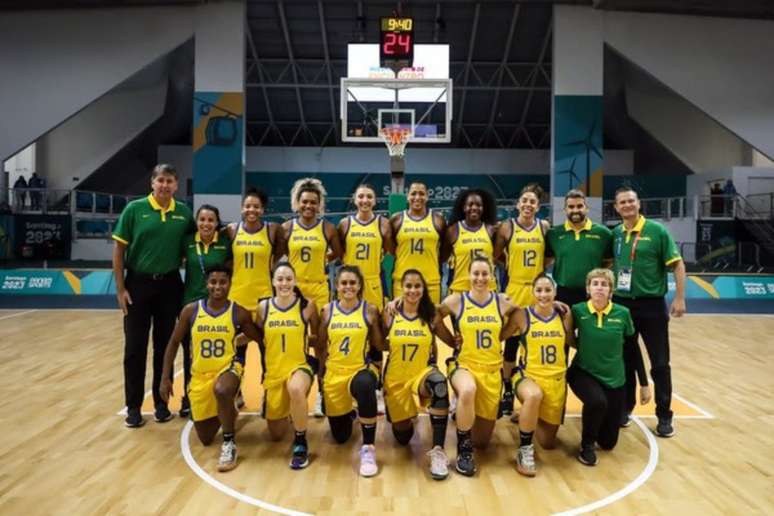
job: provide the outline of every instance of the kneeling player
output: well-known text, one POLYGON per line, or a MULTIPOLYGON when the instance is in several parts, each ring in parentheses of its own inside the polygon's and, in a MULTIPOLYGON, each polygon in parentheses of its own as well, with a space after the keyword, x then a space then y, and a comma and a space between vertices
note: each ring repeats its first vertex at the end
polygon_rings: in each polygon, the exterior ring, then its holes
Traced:
POLYGON ((434 335, 435 308, 423 277, 416 269, 408 269, 401 278, 402 296, 397 301, 396 312, 391 316, 387 310, 383 317, 387 333, 389 358, 384 377, 385 400, 388 418, 391 422, 395 438, 401 445, 407 445, 413 435, 414 430, 412 420, 418 413, 414 396, 418 396, 421 406, 428 407, 433 434, 433 448, 427 453, 430 457, 430 472, 433 479, 440 480, 448 477, 448 461, 444 447, 449 405, 449 398, 446 378, 435 366, 436 353, 434 335))
POLYGON ((202 444, 210 445, 221 426, 223 430, 223 441, 218 467, 218 471, 229 471, 237 466, 237 452, 234 434, 234 426, 237 413, 234 402, 241 381, 244 364, 244 349, 235 347, 235 336, 241 332, 254 341, 260 340, 260 334, 251 319, 248 311, 228 299, 231 276, 230 269, 220 265, 212 267, 206 271, 208 299, 196 301, 185 306, 179 316, 178 322, 165 352, 160 394, 166 403, 172 393, 172 370, 177 349, 185 335, 190 331, 192 363, 191 369, 192 377, 188 387, 188 393, 195 430, 202 444))

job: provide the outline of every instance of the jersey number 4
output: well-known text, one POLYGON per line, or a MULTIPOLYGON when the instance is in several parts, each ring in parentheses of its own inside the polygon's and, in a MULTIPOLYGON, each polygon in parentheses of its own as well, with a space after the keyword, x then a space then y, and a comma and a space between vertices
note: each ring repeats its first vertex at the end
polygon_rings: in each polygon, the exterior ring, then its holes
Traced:
POLYGON ((339 347, 339 351, 346 356, 349 354, 350 350, 350 337, 344 337, 341 342, 339 347))

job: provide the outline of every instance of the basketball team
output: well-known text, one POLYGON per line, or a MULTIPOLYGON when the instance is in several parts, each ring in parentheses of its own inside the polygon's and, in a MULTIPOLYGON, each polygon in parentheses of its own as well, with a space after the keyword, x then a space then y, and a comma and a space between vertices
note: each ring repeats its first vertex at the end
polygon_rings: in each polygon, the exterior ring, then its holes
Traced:
POLYGON ((563 423, 568 384, 582 403, 582 434, 577 460, 590 467, 598 463, 597 449, 612 450, 636 403, 646 404, 652 396, 637 337, 642 336, 650 361, 658 423, 654 432, 663 438, 673 436, 668 320, 685 312, 685 268, 675 243, 664 226, 641 215, 637 192, 626 186, 615 192, 615 208, 623 222, 612 230, 589 220, 585 194, 573 189, 564 196, 565 223, 553 227, 537 217, 543 192, 538 185, 525 185, 516 201, 517 218, 498 221, 494 197, 484 189, 463 190, 456 199, 448 220, 428 206, 428 188, 419 181, 409 184, 407 209, 388 218, 375 213, 376 192, 369 184, 357 186, 352 200, 356 210, 335 225, 324 219, 326 190, 317 178, 298 179, 289 194, 295 217, 280 224, 263 220, 269 199, 262 191, 250 189, 242 200, 240 222, 222 225, 217 206, 201 205, 195 213, 174 198, 179 179, 172 165, 155 166, 149 196, 128 203, 114 229, 113 265, 119 306, 123 310, 125 338, 124 371, 128 428, 141 427, 148 336, 152 326, 154 419, 161 424, 173 418, 167 404, 173 392, 173 368, 178 348, 183 345, 185 389, 180 416, 192 418, 199 441, 208 446, 222 432, 218 471, 229 471, 238 465, 234 421, 243 402, 240 387, 245 371, 246 348, 252 340, 259 344, 264 395, 262 411, 272 440, 293 432, 289 466, 296 471, 310 465, 307 400, 316 376, 319 390, 314 416, 327 417, 334 442, 347 443, 357 420, 361 428, 360 474, 367 478, 379 473, 375 444, 378 415, 383 410, 397 444, 409 445, 420 414, 427 414, 433 439, 428 458, 430 476, 440 480, 448 477, 450 462, 444 447, 450 414, 456 426, 456 472, 472 477, 478 469, 474 449, 488 446, 498 417, 511 414, 520 434, 514 467, 521 475, 534 476, 537 470, 533 441, 550 450, 563 423), (386 254, 393 255, 392 300, 385 299, 381 262, 386 254), (441 265, 448 263, 451 270, 443 300, 441 265), (674 274, 675 293, 667 305, 667 272, 674 274), (438 346, 450 346, 451 358, 439 364, 438 346), (331 293, 327 267, 336 267, 331 293), (569 347, 576 351, 570 365, 569 347), (184 263, 185 281, 178 273, 184 263))

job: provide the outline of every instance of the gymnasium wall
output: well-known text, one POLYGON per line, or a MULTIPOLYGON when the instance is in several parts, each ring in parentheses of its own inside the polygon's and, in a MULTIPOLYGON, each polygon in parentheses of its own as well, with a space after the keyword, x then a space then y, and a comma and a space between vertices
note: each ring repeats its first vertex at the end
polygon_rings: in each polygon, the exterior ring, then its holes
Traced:
POLYGON ((774 54, 774 21, 650 14, 626 12, 604 12, 604 41, 616 51, 745 141, 770 158, 774 158, 774 82, 774 69, 771 65, 774 54))
POLYGON ((150 63, 174 49, 194 35, 193 7, 153 7, 118 9, 76 9, 57 11, 4 12, 0 19, 0 68, 2 75, 0 82, 0 135, 0 161, 4 160, 75 114, 150 63))

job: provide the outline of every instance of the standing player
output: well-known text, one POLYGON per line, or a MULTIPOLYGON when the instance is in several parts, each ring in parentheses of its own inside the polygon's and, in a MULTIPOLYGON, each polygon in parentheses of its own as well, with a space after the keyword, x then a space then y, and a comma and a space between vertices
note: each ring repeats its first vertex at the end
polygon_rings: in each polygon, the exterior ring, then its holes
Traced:
POLYGON ((241 332, 251 339, 259 341, 261 337, 248 312, 236 303, 228 300, 231 276, 229 268, 219 265, 206 270, 208 298, 190 303, 183 308, 172 336, 166 348, 163 367, 163 379, 159 393, 166 404, 173 391, 171 378, 174 360, 179 344, 187 332, 191 334, 192 378, 188 388, 188 395, 191 405, 191 414, 198 437, 205 446, 212 442, 219 428, 223 428, 223 441, 218 467, 218 471, 229 471, 237 466, 237 450, 235 440, 235 421, 237 413, 234 401, 242 377, 244 364, 239 361, 234 343, 236 335, 241 332))
MULTIPOLYGON (((540 186, 535 184, 528 184, 522 189, 516 205, 519 213, 517 218, 509 220, 501 224, 498 230, 494 248, 495 259, 505 261, 507 258, 507 269, 508 283, 505 291, 513 303, 521 307, 527 307, 534 303, 532 291, 532 283, 537 276, 544 271, 545 240, 544 236, 549 226, 548 222, 537 217, 543 192, 540 186)), ((503 367, 503 399, 500 407, 503 414, 510 414, 513 410, 513 393, 511 387, 511 380, 516 364, 518 345, 518 337, 512 337, 506 340, 503 367)))
MULTIPOLYGON (((342 256, 341 246, 335 226, 321 217, 325 209, 325 189, 319 180, 311 178, 304 178, 296 181, 291 190, 291 208, 298 216, 282 224, 285 252, 299 279, 297 284, 304 297, 313 302, 319 311, 330 302, 330 293, 326 268, 326 260, 333 260, 342 256)), ((322 387, 318 381, 318 394, 314 411, 316 417, 323 417, 323 408, 322 387)))
POLYGON ((651 374, 655 388, 656 414, 658 418, 656 434, 661 437, 670 437, 674 435, 671 405, 672 384, 668 327, 670 315, 681 317, 686 310, 685 297, 686 270, 678 249, 672 237, 664 226, 641 215, 638 196, 629 186, 617 189, 615 196, 615 208, 624 222, 613 230, 614 271, 617 279, 614 301, 630 309, 636 333, 630 337, 631 345, 627 346, 626 364, 627 368, 627 390, 626 410, 630 413, 635 404, 635 394, 636 384, 634 376, 637 360, 636 356, 631 354, 635 349, 639 350, 637 343, 637 335, 641 334, 651 362, 651 374), (675 295, 670 308, 666 306, 667 280, 668 268, 673 270, 676 287, 675 295))
POLYGON ((396 245, 395 264, 392 280, 393 297, 397 299, 402 296, 402 279, 405 272, 410 269, 417 269, 426 280, 430 298, 435 305, 441 302, 441 283, 440 266, 442 262, 440 254, 440 241, 446 230, 446 225, 442 215, 427 208, 428 193, 426 185, 420 182, 412 182, 409 187, 408 198, 409 209, 393 215, 390 221, 396 245))
POLYGON ((384 374, 385 399, 388 419, 392 424, 393 434, 398 443, 404 446, 408 444, 414 433, 413 419, 419 414, 414 397, 418 396, 421 406, 428 407, 433 436, 433 447, 429 452, 431 477, 437 480, 445 479, 448 475, 448 460, 444 448, 448 417, 449 401, 446 377, 438 370, 435 362, 437 355, 434 333, 435 306, 430 298, 427 286, 421 273, 414 269, 408 269, 403 274, 401 284, 403 295, 399 299, 394 316, 387 311, 383 315, 384 324, 387 329, 387 345, 390 355, 384 374))
MULTIPOLYGON (((473 189, 462 191, 455 201, 442 246, 442 259, 452 254, 454 263, 454 273, 449 289, 451 293, 463 293, 471 289, 469 273, 471 261, 478 256, 494 262, 493 244, 497 220, 495 200, 491 194, 485 190, 473 189)), ((492 274, 489 279, 489 288, 493 291, 497 290, 496 278, 492 274)))
POLYGON ((517 329, 512 317, 517 309, 504 294, 493 292, 489 286, 494 273, 492 264, 485 257, 475 256, 470 265, 470 290, 462 293, 455 293, 447 297, 438 309, 435 322, 436 334, 448 344, 457 342, 442 321, 447 315, 454 318, 462 343, 456 347, 453 357, 448 362, 448 375, 457 397, 456 417, 458 445, 457 471, 466 476, 472 476, 477 471, 472 446, 485 447, 490 441, 497 417, 502 383, 501 379, 502 357, 500 342, 509 336, 517 329))
POLYGON ((534 476, 536 472, 534 453, 533 434, 544 449, 555 448, 555 439, 559 426, 563 423, 567 390, 566 386, 567 346, 573 344, 572 317, 569 310, 562 316, 555 306, 556 287, 552 279, 542 273, 533 282, 533 296, 536 300, 533 305, 516 313, 516 323, 522 334, 522 341, 525 351, 523 364, 513 379, 513 389, 521 404, 519 419, 520 446, 517 455, 517 471, 526 476, 534 476))
POLYGON ((363 277, 358 267, 344 265, 339 269, 335 282, 338 299, 323 308, 317 342, 317 349, 323 379, 323 391, 326 410, 333 438, 340 444, 348 440, 352 432, 353 399, 357 402, 357 412, 361 424, 363 444, 360 450, 360 475, 370 477, 378 473, 374 448, 377 418, 376 390, 378 385, 378 371, 368 361, 369 344, 377 348, 383 348, 381 325, 377 309, 362 299, 363 277))
POLYGON ((309 463, 308 446, 306 438, 307 420, 307 396, 315 375, 307 360, 308 342, 308 328, 316 329, 319 325, 316 305, 302 296, 296 285, 295 271, 288 262, 280 262, 274 270, 272 279, 275 297, 261 300, 258 305, 257 324, 263 331, 264 339, 261 345, 264 394, 263 415, 267 421, 269 433, 274 440, 280 440, 287 428, 289 415, 295 432, 290 467, 295 470, 305 468, 309 463))
MULTIPOLYGON (((218 208, 204 203, 198 209, 195 216, 197 232, 188 236, 183 241, 183 254, 185 261, 185 277, 183 301, 184 306, 196 300, 206 298, 208 294, 205 273, 207 269, 216 265, 228 265, 232 261, 231 244, 226 234, 221 233, 220 229, 221 223, 218 208)), ((183 350, 185 393, 190 380, 191 370, 190 335, 186 335, 182 342, 183 350)), ((190 416, 190 406, 188 398, 184 395, 181 404, 180 417, 186 417, 190 416)))

